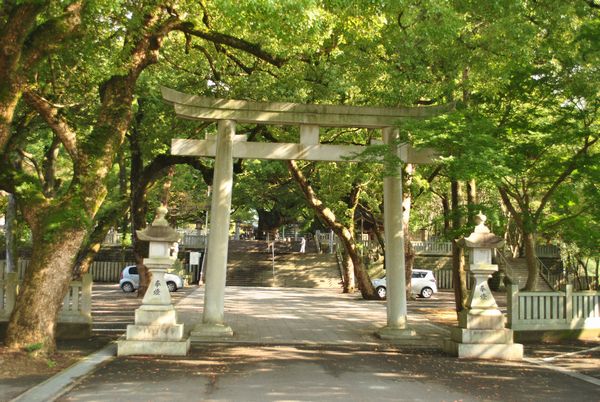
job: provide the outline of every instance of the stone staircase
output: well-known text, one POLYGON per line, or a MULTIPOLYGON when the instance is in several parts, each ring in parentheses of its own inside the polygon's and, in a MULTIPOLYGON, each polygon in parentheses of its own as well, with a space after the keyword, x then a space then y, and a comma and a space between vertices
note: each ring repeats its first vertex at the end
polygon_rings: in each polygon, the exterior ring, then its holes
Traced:
MULTIPOLYGON (((528 272, 526 260, 525 258, 518 258, 506 257, 506 261, 508 264, 508 271, 511 276, 516 283, 521 288, 525 286, 528 276, 528 272)), ((549 292, 553 291, 541 275, 538 279, 535 291, 544 292, 549 292)), ((501 268, 504 268, 504 263, 501 259, 498 263, 501 268)))
POLYGON ((307 242, 306 253, 299 253, 300 241, 292 242, 275 242, 274 261, 272 251, 267 248, 267 241, 241 240, 237 241, 233 240, 229 242, 229 250, 226 281, 228 286, 287 287, 326 288, 340 288, 340 276, 335 256, 331 254, 317 254, 314 242, 307 242))

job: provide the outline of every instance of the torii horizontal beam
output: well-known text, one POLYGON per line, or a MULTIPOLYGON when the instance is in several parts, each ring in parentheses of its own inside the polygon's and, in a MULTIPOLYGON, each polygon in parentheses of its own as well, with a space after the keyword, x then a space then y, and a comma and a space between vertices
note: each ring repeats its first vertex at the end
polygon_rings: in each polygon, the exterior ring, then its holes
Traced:
POLYGON ((188 119, 213 121, 220 120, 232 120, 242 123, 250 123, 284 125, 300 125, 305 124, 326 127, 375 128, 394 127, 399 120, 410 118, 423 118, 432 117, 446 113, 454 108, 454 103, 437 106, 399 107, 392 108, 357 106, 325 105, 272 102, 259 102, 240 100, 231 100, 205 97, 187 94, 163 86, 161 90, 163 98, 174 105, 177 116, 188 119))
MULTIPOLYGON (((236 136, 233 145, 232 158, 253 159, 284 160, 300 160, 334 162, 356 162, 360 160, 356 157, 366 150, 367 146, 353 145, 344 145, 322 144, 311 145, 299 143, 275 143, 247 142, 239 138, 244 136, 236 136)), ((176 155, 214 157, 216 154, 216 140, 212 139, 202 140, 180 139, 173 139, 171 145, 171 154, 176 155)), ((435 155, 431 149, 416 150, 406 143, 399 147, 399 157, 403 162, 418 164, 430 163, 435 155)))

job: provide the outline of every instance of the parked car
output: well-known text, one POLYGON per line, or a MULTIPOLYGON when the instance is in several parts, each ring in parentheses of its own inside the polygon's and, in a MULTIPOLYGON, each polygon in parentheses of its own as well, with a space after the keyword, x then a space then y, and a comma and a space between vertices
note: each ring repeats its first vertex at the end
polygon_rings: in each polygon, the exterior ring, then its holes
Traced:
MULTIPOLYGON (((121 278, 119 284, 122 290, 127 293, 135 290, 139 288, 139 276, 137 266, 133 265, 131 266, 127 266, 122 270, 121 274, 121 278)), ((184 285, 182 278, 177 275, 169 273, 166 273, 164 277, 169 291, 174 292, 183 287, 184 285)))
MULTIPOLYGON (((432 271, 429 270, 413 269, 411 281, 411 292, 424 298, 429 298, 438 291, 436 281, 432 271)), ((386 277, 374 280, 372 282, 380 299, 385 299, 387 294, 386 277)))

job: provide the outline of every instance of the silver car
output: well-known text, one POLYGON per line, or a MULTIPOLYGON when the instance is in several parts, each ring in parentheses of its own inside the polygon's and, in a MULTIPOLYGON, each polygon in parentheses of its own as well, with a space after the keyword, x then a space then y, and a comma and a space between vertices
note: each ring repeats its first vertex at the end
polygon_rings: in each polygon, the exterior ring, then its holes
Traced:
MULTIPOLYGON (((413 294, 419 295, 424 298, 429 298, 438 291, 436 281, 432 271, 429 270, 413 269, 411 281, 411 290, 413 294)), ((386 277, 380 279, 376 279, 372 281, 374 287, 375 287, 377 294, 380 299, 385 299, 387 295, 387 290, 386 277)))
MULTIPOLYGON (((126 266, 123 270, 121 274, 121 278, 119 284, 122 290, 127 293, 135 290, 139 288, 139 276, 137 266, 134 265, 130 266, 126 266)), ((166 273, 164 277, 166 282, 167 287, 170 292, 174 292, 183 287, 184 285, 183 279, 177 275, 169 273, 166 273)))

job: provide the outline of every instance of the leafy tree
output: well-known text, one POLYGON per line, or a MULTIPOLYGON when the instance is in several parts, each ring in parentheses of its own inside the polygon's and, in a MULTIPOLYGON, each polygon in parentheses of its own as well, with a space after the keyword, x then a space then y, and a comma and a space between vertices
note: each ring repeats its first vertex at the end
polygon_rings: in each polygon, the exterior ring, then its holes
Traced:
MULTIPOLYGON (((52 2, 5 3, 2 7, 0 32, 2 43, 11 43, 15 46, 5 46, 0 68, 2 90, 0 101, 0 149, 2 153, 2 188, 16 195, 18 205, 33 235, 32 262, 26 276, 8 327, 6 345, 15 348, 34 343, 42 343, 44 352, 54 349, 54 328, 61 301, 67 289, 76 255, 94 224, 94 219, 107 193, 106 180, 129 127, 137 82, 143 71, 158 61, 159 51, 166 38, 183 43, 195 43, 192 38, 222 50, 238 49, 268 63, 280 65, 282 61, 269 53, 260 45, 222 33, 201 21, 183 21, 174 6, 151 1, 134 5, 128 2, 71 3, 62 11, 52 2), (46 126, 35 130, 28 130, 27 119, 28 112, 33 110, 46 126), (20 99, 25 101, 19 124, 14 125, 15 111, 20 99), (59 181, 53 176, 40 175, 42 167, 61 176, 59 181), (73 45, 62 47, 61 42, 71 36, 73 45), (36 159, 46 160, 43 165, 34 163, 36 159), (61 164, 67 167, 62 170, 54 169, 61 164), (184 35, 169 34, 176 31, 184 35)), ((195 9, 183 1, 179 6, 195 15, 207 15, 201 4, 195 9)))

